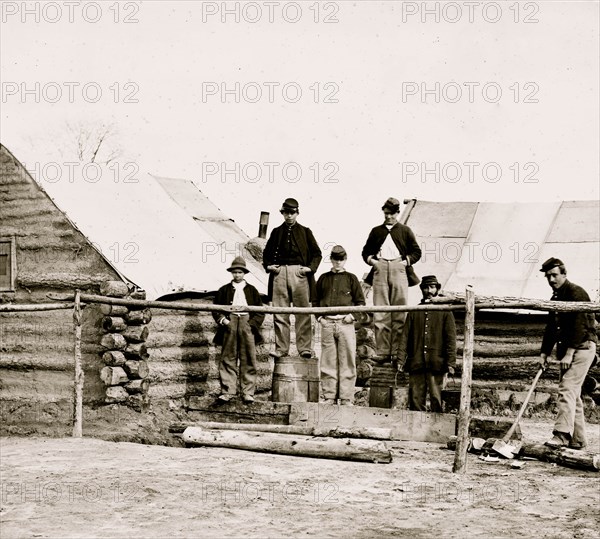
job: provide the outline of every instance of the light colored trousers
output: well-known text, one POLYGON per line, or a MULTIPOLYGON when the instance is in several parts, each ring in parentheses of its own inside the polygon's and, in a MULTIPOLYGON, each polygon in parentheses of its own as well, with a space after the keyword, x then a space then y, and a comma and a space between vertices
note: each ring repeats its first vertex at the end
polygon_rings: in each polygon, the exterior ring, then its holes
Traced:
MULTIPOLYGON (((375 306, 396 305, 407 305, 408 283, 406 273, 406 267, 401 260, 390 261, 380 260, 375 270, 373 280, 373 301, 375 306)), ((374 328, 377 354, 381 356, 398 355, 401 334, 406 318, 406 312, 396 312, 394 313, 374 313, 374 328)))
POLYGON ((240 316, 232 315, 230 319, 230 323, 225 329, 219 368, 221 384, 221 390, 223 394, 236 395, 238 378, 237 363, 239 358, 240 377, 242 394, 250 396, 254 395, 256 384, 256 350, 254 338, 249 321, 249 315, 245 314, 240 316))
MULTIPOLYGON (((272 304, 276 307, 288 307, 292 304, 296 307, 310 307, 310 293, 307 276, 300 274, 301 265, 291 265, 289 266, 280 266, 280 272, 274 276, 272 304)), ((275 353, 280 356, 288 355, 290 347, 290 314, 274 314, 275 348, 275 353)), ((299 353, 312 351, 312 334, 311 315, 295 314, 295 322, 296 346, 299 353)))
POLYGON ((356 377, 356 335, 354 323, 345 323, 341 320, 334 320, 323 317, 320 321, 321 327, 321 355, 320 362, 322 391, 324 399, 344 399, 353 400, 354 396, 356 377))
POLYGON ((562 375, 558 390, 559 394, 558 401, 558 414, 555 422, 554 431, 570 434, 573 442, 586 444, 585 424, 581 391, 585 377, 594 359, 596 351, 596 344, 590 341, 588 350, 576 350, 570 367, 562 375))

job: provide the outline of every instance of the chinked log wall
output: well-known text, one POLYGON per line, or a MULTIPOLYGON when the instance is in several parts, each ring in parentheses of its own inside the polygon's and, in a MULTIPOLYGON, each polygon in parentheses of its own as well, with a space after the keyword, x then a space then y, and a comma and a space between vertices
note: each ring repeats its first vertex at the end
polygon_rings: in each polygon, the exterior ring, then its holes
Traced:
MULTIPOLYGON (((194 395, 218 395, 220 388, 218 369, 220 347, 213 344, 216 328, 214 320, 209 312, 194 312, 152 308, 152 320, 149 325, 150 333, 146 343, 149 356, 149 396, 152 400, 159 399, 176 399, 194 395)), ((272 316, 267 316, 261 331, 265 342, 257 347, 257 393, 269 392, 271 388, 273 361, 268 354, 273 342, 272 316)), ((192 301, 201 304, 212 304, 212 298, 192 301)))
MULTIPOLYGON (((473 381, 486 381, 498 386, 522 383, 529 386, 539 366, 538 361, 547 314, 519 314, 495 312, 478 312, 476 316, 473 374, 473 381)), ((457 325, 457 352, 458 362, 457 375, 461 374, 460 360, 463 350, 463 313, 455 313, 457 325)), ((558 381, 558 365, 551 365, 543 374, 541 388, 545 383, 552 383, 558 381)), ((590 375, 600 377, 600 364, 590 370, 590 375)))
MULTIPOLYGON (((118 275, 101 255, 56 206, 11 153, 0 143, 0 237, 11 242, 14 247, 16 274, 14 289, 0 292, 0 304, 39 304, 48 302, 48 294, 70 292, 77 288, 89 293, 99 293, 101 282, 119 279, 118 275)), ((73 344, 73 311, 63 310, 0 313, 0 422, 3 428, 12 423, 17 429, 29 421, 44 421, 49 425, 70 423, 74 367, 73 344)), ((98 306, 89 306, 83 311, 82 361, 86 379, 83 398, 87 403, 104 399, 105 388, 99 378, 100 358, 102 349, 99 343, 101 332, 99 324, 102 316, 98 306)), ((44 178, 38 178, 43 185, 44 178)))

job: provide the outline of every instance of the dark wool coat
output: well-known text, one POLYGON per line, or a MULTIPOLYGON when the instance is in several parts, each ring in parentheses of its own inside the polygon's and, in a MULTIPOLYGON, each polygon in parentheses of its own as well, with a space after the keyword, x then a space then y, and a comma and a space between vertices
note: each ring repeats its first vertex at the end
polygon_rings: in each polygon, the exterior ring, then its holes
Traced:
MULTIPOLYGON (((235 290, 231 282, 221 287, 218 291, 214 300, 214 305, 232 305, 235 292, 235 290)), ((264 341, 260 332, 260 328, 265 318, 265 314, 252 312, 249 317, 249 323, 257 345, 264 341)), ((262 306, 263 304, 259 293, 256 288, 248 283, 245 284, 244 292, 248 306, 262 306)), ((226 327, 219 324, 213 343, 219 346, 223 344, 226 327)), ((223 316, 229 319, 230 313, 214 312, 213 310, 212 315, 217 324, 223 316)))
POLYGON ((436 374, 444 374, 448 372, 448 367, 455 367, 456 361, 456 332, 454 316, 450 311, 410 311, 407 316, 400 342, 399 359, 404 366, 405 372, 412 373, 427 371, 436 374))
MULTIPOLYGON (((541 352, 550 355, 555 344, 557 344, 557 358, 562 360, 568 348, 576 349, 589 341, 596 342, 594 317, 593 313, 575 312, 549 312, 541 348, 541 352)), ((589 294, 582 288, 566 279, 563 284, 553 295, 551 299, 558 301, 577 301, 590 302, 589 294)))
MULTIPOLYGON (((292 239, 295 243, 300 253, 302 260, 302 265, 310 268, 312 272, 307 275, 310 293, 310 301, 314 302, 316 298, 315 274, 322 259, 322 253, 310 229, 297 223, 292 228, 292 239)), ((273 229, 265 247, 263 254, 263 264, 265 271, 268 266, 280 264, 278 251, 282 241, 287 233, 287 226, 285 223, 273 229)), ((273 285, 275 275, 269 271, 268 294, 268 299, 272 301, 273 285)))
MULTIPOLYGON (((389 233, 403 259, 407 260, 410 266, 416 263, 421 257, 421 249, 412 230, 407 226, 397 222, 389 231, 384 223, 372 229, 369 235, 366 243, 362 251, 362 258, 367 263, 368 256, 376 256, 379 252, 389 233)), ((364 281, 371 285, 373 281, 374 268, 371 268, 369 275, 364 281)))

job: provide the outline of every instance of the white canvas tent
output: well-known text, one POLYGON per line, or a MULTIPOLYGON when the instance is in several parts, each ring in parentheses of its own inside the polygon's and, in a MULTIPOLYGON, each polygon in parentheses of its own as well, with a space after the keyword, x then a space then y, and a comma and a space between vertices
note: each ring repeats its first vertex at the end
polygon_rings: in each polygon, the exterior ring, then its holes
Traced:
MULTIPOLYGON (((542 262, 551 257, 560 258, 566 264, 569 278, 586 289, 592 300, 599 300, 600 270, 600 201, 572 201, 553 203, 509 203, 447 202, 416 201, 407 206, 402 218, 415 233, 423 251, 422 258, 414 267, 419 276, 435 273, 446 291, 463 292, 467 284, 473 284, 476 294, 546 299, 552 295, 540 268, 542 262)), ((419 290, 415 286, 411 291, 411 301, 418 301, 419 290)))
MULTIPOLYGON (((146 290, 148 299, 155 299, 168 294, 187 291, 208 292, 216 290, 230 278, 226 271, 235 256, 243 254, 248 261, 249 255, 243 251, 243 239, 248 237, 236 226, 238 233, 232 242, 233 221, 225 217, 192 183, 188 182, 197 192, 197 199, 204 201, 202 208, 196 206, 197 214, 193 218, 168 194, 163 185, 176 185, 183 180, 170 180, 139 173, 132 182, 114 182, 115 172, 101 166, 100 180, 92 182, 81 174, 77 174, 69 185, 54 185, 41 178, 37 180, 58 205, 101 252, 113 267, 127 280, 146 290)), ((260 264, 252 260, 247 280, 263 294, 267 289, 267 276, 260 264)))

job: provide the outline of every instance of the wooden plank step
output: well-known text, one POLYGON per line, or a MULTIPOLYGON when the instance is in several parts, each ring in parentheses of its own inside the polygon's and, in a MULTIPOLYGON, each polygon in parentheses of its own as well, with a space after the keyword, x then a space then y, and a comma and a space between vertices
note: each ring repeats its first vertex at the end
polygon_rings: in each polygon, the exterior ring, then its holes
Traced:
POLYGON ((340 427, 348 428, 353 427, 363 427, 390 428, 392 440, 433 442, 445 443, 450 436, 455 434, 456 417, 452 414, 441 414, 388 409, 384 408, 339 406, 316 403, 292 403, 289 421, 290 425, 301 425, 322 429, 340 427))
POLYGON ((203 421, 233 423, 255 423, 287 425, 290 413, 290 405, 285 403, 277 403, 262 401, 246 404, 238 399, 222 404, 214 397, 189 396, 187 402, 187 408, 194 420, 203 421))
MULTIPOLYGON (((243 404, 240 400, 218 405, 216 398, 191 396, 188 400, 187 407, 191 418, 195 421, 276 425, 294 425, 324 431, 335 429, 364 428, 383 428, 391 430, 391 439, 401 441, 416 441, 438 443, 446 443, 449 437, 456 433, 456 416, 452 414, 441 414, 369 407, 331 405, 319 403, 278 403, 259 401, 249 404, 243 404)), ((471 421, 470 432, 472 436, 486 439, 492 437, 502 438, 512 423, 513 418, 490 418, 474 417, 471 421)), ((514 437, 521 438, 521 432, 518 428, 514 437)))

